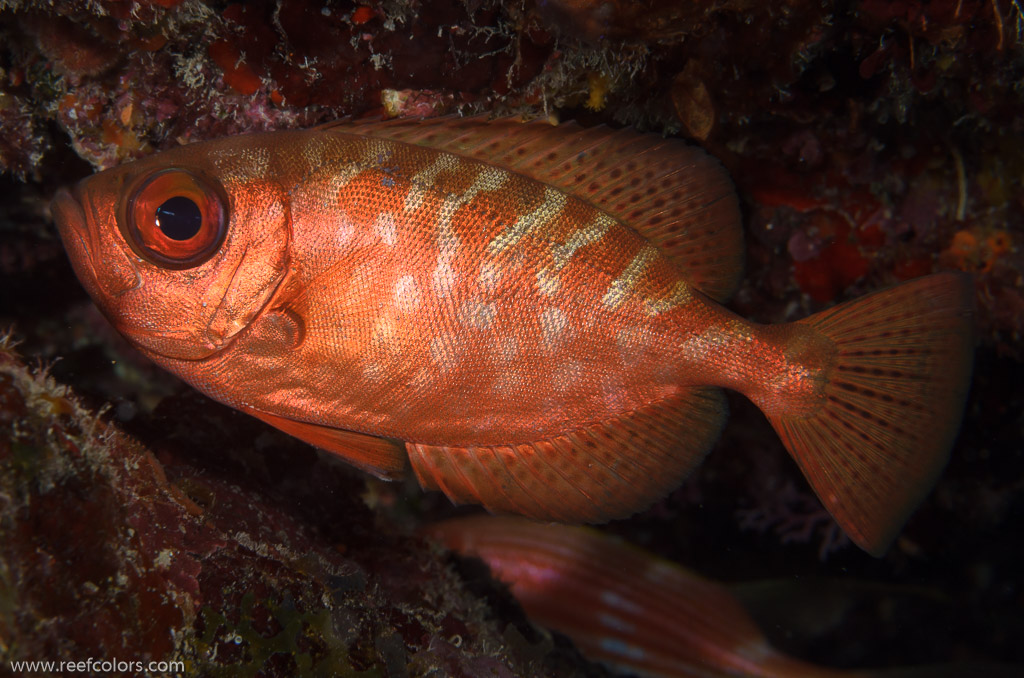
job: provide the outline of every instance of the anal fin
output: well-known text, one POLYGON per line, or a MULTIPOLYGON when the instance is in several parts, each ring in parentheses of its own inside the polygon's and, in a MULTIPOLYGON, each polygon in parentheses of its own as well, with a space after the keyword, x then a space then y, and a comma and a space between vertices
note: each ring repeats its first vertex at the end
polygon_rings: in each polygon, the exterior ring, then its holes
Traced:
POLYGON ((714 388, 691 388, 681 394, 615 418, 554 437, 526 443, 489 446, 443 446, 407 442, 408 457, 423 488, 442 490, 453 502, 480 504, 495 513, 515 513, 538 519, 568 522, 601 522, 634 514, 674 489, 693 468, 698 465, 717 438, 724 422, 726 409, 722 392, 714 388))
POLYGON ((245 411, 280 430, 314 446, 338 455, 354 466, 386 480, 393 480, 401 478, 407 465, 407 456, 401 442, 336 428, 299 421, 267 413, 253 409, 246 409, 245 411))

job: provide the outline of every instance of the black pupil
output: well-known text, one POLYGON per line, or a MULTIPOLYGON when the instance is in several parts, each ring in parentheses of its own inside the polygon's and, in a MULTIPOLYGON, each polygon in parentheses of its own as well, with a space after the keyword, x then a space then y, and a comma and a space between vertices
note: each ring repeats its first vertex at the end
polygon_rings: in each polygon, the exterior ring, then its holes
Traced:
POLYGON ((202 224, 202 213, 194 201, 185 197, 177 196, 169 199, 160 205, 156 210, 156 224, 168 238, 178 241, 184 241, 193 237, 200 231, 202 224))

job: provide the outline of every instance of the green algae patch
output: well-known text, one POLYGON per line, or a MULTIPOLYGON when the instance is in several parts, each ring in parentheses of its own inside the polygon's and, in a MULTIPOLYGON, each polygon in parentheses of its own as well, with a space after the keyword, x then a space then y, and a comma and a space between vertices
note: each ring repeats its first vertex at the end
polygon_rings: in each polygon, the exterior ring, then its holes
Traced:
POLYGON ((287 658, 296 674, 313 678, 350 677, 375 678, 382 675, 379 670, 357 671, 348 658, 349 642, 336 628, 328 609, 301 612, 287 592, 280 601, 263 601, 263 605, 280 627, 279 631, 269 637, 259 631, 254 623, 254 611, 258 604, 254 594, 248 593, 242 597, 238 623, 231 623, 222 612, 205 607, 199 613, 204 632, 194 641, 198 654, 195 668, 206 671, 212 677, 256 676, 276 656, 287 658), (216 656, 232 645, 236 646, 228 652, 241 654, 238 663, 216 666, 216 656))

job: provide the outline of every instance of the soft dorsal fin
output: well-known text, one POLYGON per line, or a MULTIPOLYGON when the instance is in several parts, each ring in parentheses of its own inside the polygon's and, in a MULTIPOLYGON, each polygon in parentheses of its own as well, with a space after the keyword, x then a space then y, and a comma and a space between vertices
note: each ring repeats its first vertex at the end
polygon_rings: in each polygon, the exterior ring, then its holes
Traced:
POLYGON ((613 419, 548 439, 513 445, 453 447, 406 443, 410 461, 423 488, 441 490, 455 503, 478 503, 496 513, 515 513, 538 519, 568 522, 601 522, 637 513, 676 487, 694 466, 698 465, 718 436, 724 422, 725 406, 721 391, 715 388, 692 388, 679 395, 613 419))
POLYGON ((376 437, 341 429, 298 421, 248 408, 245 411, 280 430, 310 444, 338 455, 354 466, 386 480, 394 480, 402 477, 407 466, 407 457, 402 443, 389 439, 376 437))
POLYGON ((331 124, 320 128, 395 140, 466 156, 514 171, 546 183, 587 202, 630 227, 655 244, 678 265, 685 279, 713 299, 723 302, 738 286, 743 264, 743 240, 739 207, 732 184, 719 162, 700 149, 680 140, 603 127, 585 129, 572 122, 553 126, 545 122, 522 123, 510 118, 488 121, 485 117, 445 118, 331 124))

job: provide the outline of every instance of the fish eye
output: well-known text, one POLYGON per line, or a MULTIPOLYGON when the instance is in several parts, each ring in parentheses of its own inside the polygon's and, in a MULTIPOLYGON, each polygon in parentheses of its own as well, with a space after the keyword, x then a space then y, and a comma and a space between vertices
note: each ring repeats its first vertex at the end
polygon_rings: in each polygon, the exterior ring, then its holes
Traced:
POLYGON ((169 198, 156 209, 156 225, 168 238, 178 241, 186 241, 196 236, 202 228, 202 213, 194 201, 189 198, 181 196, 169 198))
POLYGON ((169 169, 154 173, 145 178, 131 194, 125 210, 125 235, 136 253, 154 263, 167 268, 182 269, 192 268, 206 261, 218 250, 226 233, 227 217, 227 202, 220 189, 195 173, 182 169, 169 169))

